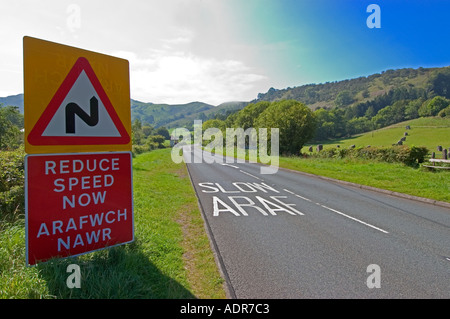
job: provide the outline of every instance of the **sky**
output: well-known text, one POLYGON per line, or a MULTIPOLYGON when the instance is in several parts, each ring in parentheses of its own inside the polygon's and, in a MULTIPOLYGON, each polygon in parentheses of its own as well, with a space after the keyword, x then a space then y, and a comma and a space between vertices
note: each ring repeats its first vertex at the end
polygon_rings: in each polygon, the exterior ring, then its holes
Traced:
POLYGON ((199 101, 215 105, 230 101, 251 101, 272 87, 279 89, 313 83, 323 83, 359 77, 381 72, 388 69, 450 66, 450 24, 448 18, 450 11, 450 0, 200 0, 39 0, 0 0, 0 97, 23 93, 23 36, 29 36, 127 59, 130 63, 130 84, 131 98, 144 102, 178 104, 199 101), (378 4, 379 11, 368 10, 369 4, 378 4), (379 28, 369 28, 370 22, 380 22, 379 28))

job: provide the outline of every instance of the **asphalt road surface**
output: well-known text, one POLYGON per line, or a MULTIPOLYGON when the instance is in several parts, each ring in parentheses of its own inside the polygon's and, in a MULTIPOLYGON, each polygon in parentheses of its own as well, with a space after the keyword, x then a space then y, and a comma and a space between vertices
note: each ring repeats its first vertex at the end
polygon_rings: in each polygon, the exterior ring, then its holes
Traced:
POLYGON ((232 297, 237 298, 450 298, 450 209, 352 187, 280 169, 276 174, 266 175, 260 173, 260 164, 248 163, 205 163, 211 156, 209 152, 193 151, 190 146, 184 149, 185 162, 191 160, 187 165, 214 246, 232 297))

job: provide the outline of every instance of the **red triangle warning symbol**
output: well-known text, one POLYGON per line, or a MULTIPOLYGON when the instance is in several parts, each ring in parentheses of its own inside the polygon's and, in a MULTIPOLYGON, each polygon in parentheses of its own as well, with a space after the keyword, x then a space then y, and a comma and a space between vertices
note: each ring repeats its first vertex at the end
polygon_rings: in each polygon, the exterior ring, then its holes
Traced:
POLYGON ((28 136, 28 142, 33 145, 99 145, 126 144, 130 143, 130 137, 87 59, 80 56, 70 71, 35 125, 28 136))

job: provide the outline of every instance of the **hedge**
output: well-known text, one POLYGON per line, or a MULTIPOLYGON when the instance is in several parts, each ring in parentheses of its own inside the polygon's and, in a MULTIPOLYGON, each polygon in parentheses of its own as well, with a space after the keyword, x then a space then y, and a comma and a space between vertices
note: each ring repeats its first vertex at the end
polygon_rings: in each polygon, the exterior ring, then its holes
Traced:
POLYGON ((23 148, 12 151, 0 151, 0 220, 10 219, 13 218, 19 214, 24 214, 25 210, 24 203, 24 161, 25 153, 23 148))
POLYGON ((417 147, 413 146, 411 147, 404 145, 403 146, 381 147, 347 148, 349 149, 341 148, 333 148, 325 149, 311 156, 322 158, 354 158, 380 161, 392 163, 399 162, 408 165, 412 165, 418 163, 422 163, 429 151, 426 147, 417 147))

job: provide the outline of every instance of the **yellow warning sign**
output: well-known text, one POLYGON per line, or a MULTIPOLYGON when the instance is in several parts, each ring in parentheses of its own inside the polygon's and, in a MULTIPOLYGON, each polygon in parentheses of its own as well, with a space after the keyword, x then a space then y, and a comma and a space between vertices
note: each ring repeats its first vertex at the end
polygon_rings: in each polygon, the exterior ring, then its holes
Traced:
POLYGON ((77 48, 29 37, 24 37, 24 106, 25 128, 25 152, 30 153, 63 153, 84 152, 131 151, 131 123, 129 73, 129 64, 127 60, 77 48))

